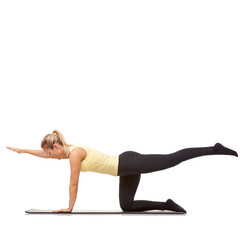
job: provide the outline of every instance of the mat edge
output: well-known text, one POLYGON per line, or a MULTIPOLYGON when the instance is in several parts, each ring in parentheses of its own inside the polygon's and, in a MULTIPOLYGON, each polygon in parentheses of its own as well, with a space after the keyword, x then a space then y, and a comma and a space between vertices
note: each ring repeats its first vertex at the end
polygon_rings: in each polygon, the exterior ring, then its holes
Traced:
POLYGON ((77 211, 76 210, 71 212, 50 212, 53 210, 47 210, 33 209, 29 209, 25 211, 25 213, 30 214, 187 214, 183 212, 165 211, 157 211, 153 212, 149 211, 132 211, 134 212, 128 211, 116 211, 118 210, 109 211, 99 210, 101 211, 84 210, 83 209, 81 213, 81 210, 77 211))

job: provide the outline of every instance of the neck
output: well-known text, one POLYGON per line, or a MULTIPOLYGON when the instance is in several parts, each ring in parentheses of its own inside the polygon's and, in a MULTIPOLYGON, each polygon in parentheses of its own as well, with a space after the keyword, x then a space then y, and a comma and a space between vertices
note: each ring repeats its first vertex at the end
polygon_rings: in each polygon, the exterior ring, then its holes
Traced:
POLYGON ((69 158, 70 156, 70 148, 68 147, 66 147, 66 151, 67 151, 66 155, 68 155, 65 157, 69 158))
MULTIPOLYGON (((69 158, 70 154, 70 153, 69 149, 70 151, 69 147, 66 147, 66 152, 64 152, 63 156, 62 154, 62 159, 66 159, 69 158)), ((63 149, 64 149, 64 148, 63 147, 63 149)))

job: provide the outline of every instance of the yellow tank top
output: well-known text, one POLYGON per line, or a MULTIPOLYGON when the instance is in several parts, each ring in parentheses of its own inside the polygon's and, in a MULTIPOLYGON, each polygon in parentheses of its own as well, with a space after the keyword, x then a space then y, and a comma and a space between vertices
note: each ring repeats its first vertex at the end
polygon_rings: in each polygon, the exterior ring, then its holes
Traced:
POLYGON ((70 153, 75 147, 80 147, 86 150, 87 154, 86 158, 82 161, 81 166, 81 171, 86 172, 86 171, 90 171, 99 173, 108 174, 113 176, 117 176, 118 170, 119 159, 119 155, 111 156, 104 153, 93 148, 85 146, 79 145, 71 145, 69 149, 70 153))

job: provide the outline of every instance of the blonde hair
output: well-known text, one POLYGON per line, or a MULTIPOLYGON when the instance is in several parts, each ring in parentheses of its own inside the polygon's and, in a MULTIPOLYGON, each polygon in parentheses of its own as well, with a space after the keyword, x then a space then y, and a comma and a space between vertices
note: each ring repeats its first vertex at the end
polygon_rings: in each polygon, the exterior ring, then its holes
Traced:
POLYGON ((41 148, 48 148, 53 149, 53 144, 57 143, 58 144, 62 146, 63 146, 64 150, 64 154, 65 152, 68 156, 69 151, 67 151, 67 147, 71 146, 71 145, 66 143, 65 139, 61 132, 57 130, 54 130, 52 133, 48 134, 42 139, 41 144, 41 148))

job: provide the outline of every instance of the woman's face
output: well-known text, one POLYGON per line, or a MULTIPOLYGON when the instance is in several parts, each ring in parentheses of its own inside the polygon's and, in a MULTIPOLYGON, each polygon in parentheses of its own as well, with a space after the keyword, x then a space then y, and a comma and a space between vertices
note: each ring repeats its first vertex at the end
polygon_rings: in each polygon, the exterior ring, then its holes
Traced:
POLYGON ((58 159, 60 160, 63 156, 63 150, 62 146, 61 146, 58 144, 54 144, 53 146, 54 148, 52 149, 48 148, 44 148, 43 151, 47 153, 49 156, 49 157, 53 158, 58 159))

